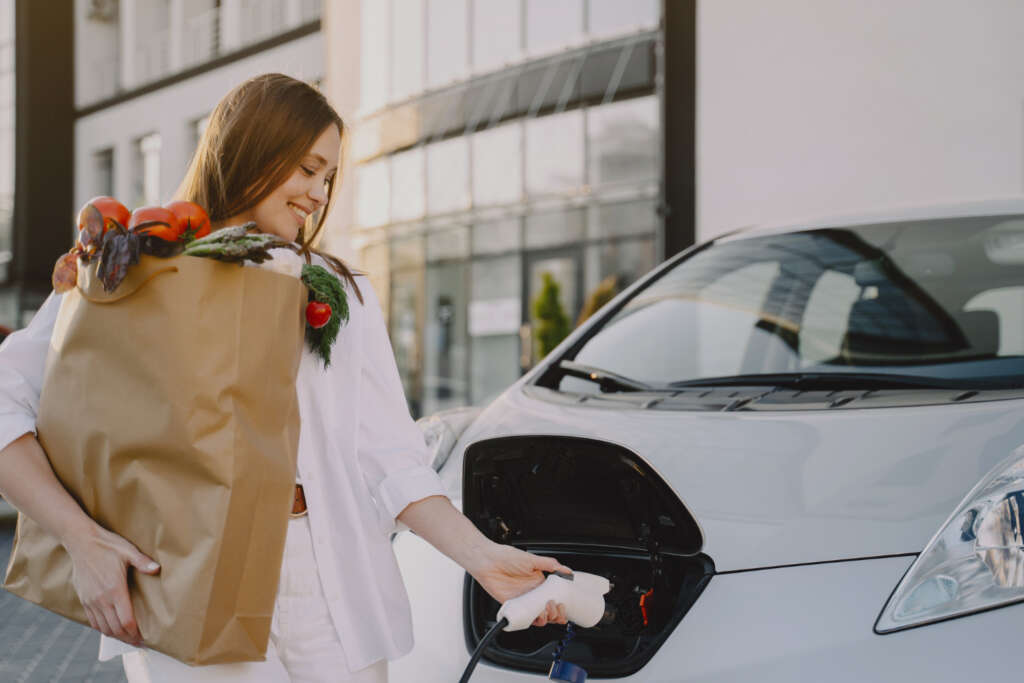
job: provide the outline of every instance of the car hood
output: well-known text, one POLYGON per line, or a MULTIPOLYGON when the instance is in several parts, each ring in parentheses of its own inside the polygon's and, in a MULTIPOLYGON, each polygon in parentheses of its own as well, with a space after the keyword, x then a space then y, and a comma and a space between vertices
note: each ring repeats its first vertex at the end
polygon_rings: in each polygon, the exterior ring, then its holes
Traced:
POLYGON ((488 406, 461 437, 442 473, 451 494, 459 498, 463 453, 468 445, 487 438, 523 435, 581 436, 617 444, 637 454, 657 471, 692 512, 704 534, 704 552, 713 559, 717 571, 723 571, 920 552, 963 497, 983 475, 1024 442, 1024 399, 913 407, 769 412, 722 412, 656 411, 639 407, 610 409, 543 400, 527 393, 517 383, 488 406))

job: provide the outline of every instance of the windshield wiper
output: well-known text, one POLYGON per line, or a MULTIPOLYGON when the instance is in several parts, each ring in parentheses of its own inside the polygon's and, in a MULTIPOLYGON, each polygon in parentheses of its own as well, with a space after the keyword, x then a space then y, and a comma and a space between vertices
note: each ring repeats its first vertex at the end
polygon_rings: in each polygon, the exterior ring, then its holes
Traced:
POLYGON ((1005 387, 1003 384, 968 378, 960 379, 935 378, 918 375, 858 372, 794 372, 786 373, 747 374, 676 381, 668 384, 670 388, 732 386, 772 386, 798 390, 883 389, 901 388, 908 389, 984 389, 1005 387))
POLYGON ((651 385, 607 370, 569 360, 561 360, 559 366, 566 374, 598 383, 602 391, 608 392, 613 391, 664 391, 665 387, 651 385))

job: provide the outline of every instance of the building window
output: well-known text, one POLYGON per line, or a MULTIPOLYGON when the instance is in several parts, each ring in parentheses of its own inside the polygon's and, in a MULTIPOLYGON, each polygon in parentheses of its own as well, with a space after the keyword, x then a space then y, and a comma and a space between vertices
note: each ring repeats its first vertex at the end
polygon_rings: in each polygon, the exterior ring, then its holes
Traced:
POLYGON ((605 278, 614 277, 615 291, 620 292, 649 271, 656 265, 654 237, 613 241, 586 247, 584 277, 585 296, 589 298, 605 278))
POLYGON ((580 242, 584 236, 585 213, 583 209, 570 209, 572 210, 530 214, 526 216, 524 233, 526 248, 533 249, 580 242))
POLYGON ((588 0, 588 34, 599 37, 630 33, 655 27, 659 24, 659 0, 605 0, 588 0))
POLYGON ((467 70, 468 54, 468 0, 428 0, 427 29, 427 85, 431 88, 442 86, 465 76, 467 70))
POLYGON ((518 61, 522 57, 521 30, 522 19, 521 12, 521 2, 506 0, 473 0, 473 38, 472 43, 473 69, 478 72, 495 70, 510 62, 518 61))
POLYGON ((473 160, 473 200, 475 205, 491 205, 518 202, 522 197, 522 126, 518 123, 501 126, 473 135, 471 141, 473 160))
POLYGON ((658 160, 659 122, 658 100, 653 95, 592 108, 588 110, 587 133, 589 157, 589 183, 594 186, 625 182, 636 182, 654 180, 659 175, 658 160))
POLYGON ((424 391, 423 414, 428 415, 445 409, 469 405, 468 377, 468 344, 467 315, 469 294, 467 285, 468 265, 463 260, 428 264, 426 272, 426 302, 423 385, 424 391))
POLYGON ((655 234, 658 224, 655 202, 645 198, 644 200, 600 204, 590 207, 590 215, 588 223, 588 238, 593 239, 601 239, 642 234, 655 234))
POLYGON ((424 80, 424 0, 394 0, 392 18, 392 34, 391 55, 392 61, 391 100, 402 100, 422 91, 424 80))
POLYGON ((97 151, 93 155, 93 170, 95 182, 94 193, 97 195, 110 196, 114 196, 114 152, 113 148, 108 148, 97 151))
POLYGON ((242 43, 252 43, 271 36, 281 31, 284 26, 290 28, 299 22, 289 22, 285 12, 286 8, 285 4, 279 0, 240 0, 241 5, 239 11, 242 43))
POLYGON ((390 184, 389 159, 385 157, 357 167, 355 173, 356 191, 356 219, 358 224, 365 227, 383 225, 389 222, 390 206, 390 184))
POLYGON ((160 186, 161 138, 159 133, 152 133, 136 140, 134 144, 135 167, 136 171, 135 175, 134 200, 136 206, 160 205, 160 186))
POLYGON ((583 0, 527 0, 526 19, 526 40, 527 50, 533 55, 553 52, 579 43, 583 37, 583 0))
POLYGON ((471 354, 470 400, 472 404, 484 404, 519 378, 521 371, 519 359, 520 349, 522 262, 518 254, 498 258, 476 259, 471 263, 471 281, 467 320, 471 354))
POLYGON ((217 0, 201 0, 200 2, 186 3, 183 10, 186 14, 183 20, 181 35, 181 44, 182 66, 184 67, 209 61, 217 55, 219 50, 220 20, 221 9, 217 0))
POLYGON ((391 156, 391 221, 396 222, 420 218, 424 215, 426 190, 425 183, 424 153, 422 146, 391 156))
POLYGON ((495 254, 520 250, 521 242, 520 234, 521 228, 521 218, 516 217, 475 224, 472 229, 472 248, 474 254, 495 254))
POLYGON ((583 184, 584 157, 583 122, 582 112, 577 110, 526 121, 526 155, 525 164, 526 190, 529 195, 544 195, 565 193, 575 191, 583 184))
POLYGON ((360 72, 361 108, 367 112, 380 108, 387 102, 390 79, 390 3, 386 0, 363 0, 361 7, 361 49, 360 72))
POLYGON ((135 3, 136 18, 134 29, 134 45, 132 67, 133 83, 128 85, 138 85, 159 79, 170 72, 170 10, 168 0, 156 0, 148 3, 135 3))
POLYGON ((430 214, 444 213, 469 208, 469 161, 468 142, 465 137, 458 137, 427 146, 427 207, 430 214))

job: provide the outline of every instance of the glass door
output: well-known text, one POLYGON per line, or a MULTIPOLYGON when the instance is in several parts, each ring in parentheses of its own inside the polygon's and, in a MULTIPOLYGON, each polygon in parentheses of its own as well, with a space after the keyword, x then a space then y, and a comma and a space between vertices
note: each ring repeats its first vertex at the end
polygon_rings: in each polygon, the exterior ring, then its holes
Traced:
POLYGON ((523 262, 523 281, 526 289, 524 300, 522 346, 521 363, 524 371, 532 367, 573 329, 582 307, 581 300, 583 285, 582 249, 579 245, 527 252, 523 262))

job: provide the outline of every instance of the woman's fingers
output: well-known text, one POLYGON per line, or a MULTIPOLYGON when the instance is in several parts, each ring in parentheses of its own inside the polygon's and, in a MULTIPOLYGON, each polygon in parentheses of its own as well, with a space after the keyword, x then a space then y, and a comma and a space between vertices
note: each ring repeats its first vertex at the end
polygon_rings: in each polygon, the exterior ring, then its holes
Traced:
POLYGON ((542 627, 550 623, 564 624, 568 622, 567 612, 564 604, 553 601, 548 601, 543 612, 532 622, 532 626, 542 627))
POLYGON ((553 601, 549 601, 547 604, 547 619, 549 623, 558 622, 559 617, 558 604, 553 601))
POLYGON ((83 605, 85 612, 91 628, 98 631, 100 630, 96 619, 91 608, 87 605, 83 605))
POLYGON ((143 640, 134 616, 133 608, 126 590, 122 595, 118 595, 113 606, 117 617, 123 629, 132 643, 139 646, 143 640))
POLYGON ((159 564, 130 544, 127 553, 127 561, 137 570, 147 574, 155 574, 159 572, 160 568, 159 564))
POLYGON ((561 573, 572 574, 572 570, 568 567, 562 564, 556 559, 553 557, 535 555, 535 562, 538 569, 547 572, 557 572, 561 573))
POLYGON ((108 623, 102 610, 93 608, 93 617, 96 623, 96 629, 101 632, 101 633, 110 637, 116 637, 113 630, 108 623))

